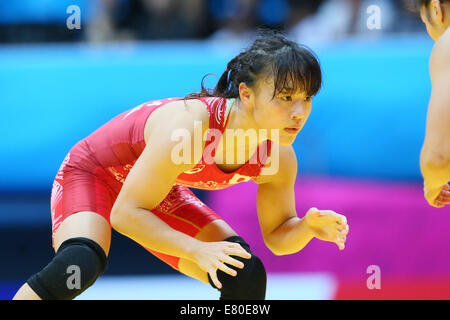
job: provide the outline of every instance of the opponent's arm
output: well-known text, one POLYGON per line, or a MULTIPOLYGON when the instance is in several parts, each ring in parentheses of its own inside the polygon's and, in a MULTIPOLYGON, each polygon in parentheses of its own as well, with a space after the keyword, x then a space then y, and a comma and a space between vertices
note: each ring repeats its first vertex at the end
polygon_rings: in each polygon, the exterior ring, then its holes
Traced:
POLYGON ((342 250, 345 242, 345 236, 348 232, 348 226, 345 217, 329 210, 318 210, 312 207, 303 218, 299 218, 296 212, 294 187, 297 174, 297 161, 295 152, 291 146, 280 146, 279 167, 278 172, 267 181, 258 186, 257 195, 257 209, 261 229, 266 246, 276 255, 283 255, 295 253, 303 249, 312 238, 316 237, 321 240, 335 242, 342 250))
POLYGON ((450 179, 450 71, 450 34, 445 34, 436 44, 430 58, 430 73, 432 85, 432 91, 429 103, 426 126, 426 133, 420 157, 420 166, 424 181, 424 191, 426 200, 433 206, 437 207, 441 207, 450 202, 450 195, 447 184, 450 179))

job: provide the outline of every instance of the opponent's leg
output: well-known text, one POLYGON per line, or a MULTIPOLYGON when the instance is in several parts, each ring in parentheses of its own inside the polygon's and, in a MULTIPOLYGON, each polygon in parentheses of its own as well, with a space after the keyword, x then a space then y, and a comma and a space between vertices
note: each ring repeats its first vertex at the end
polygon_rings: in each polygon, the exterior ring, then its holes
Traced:
POLYGON ((94 212, 86 211, 73 214, 67 217, 59 226, 54 235, 54 247, 56 254, 52 261, 42 270, 38 273, 32 276, 19 290, 16 294, 13 299, 31 299, 35 300, 44 299, 72 299, 89 287, 105 269, 107 261, 107 256, 110 247, 111 229, 109 222, 102 216, 94 212), (80 279, 68 286, 69 277, 76 271, 79 271, 80 279))

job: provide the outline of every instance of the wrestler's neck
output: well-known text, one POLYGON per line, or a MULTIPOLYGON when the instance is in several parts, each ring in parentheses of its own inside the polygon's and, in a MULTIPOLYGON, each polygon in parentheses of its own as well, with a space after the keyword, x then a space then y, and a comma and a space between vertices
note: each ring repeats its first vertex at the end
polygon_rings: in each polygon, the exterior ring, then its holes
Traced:
POLYGON ((252 113, 252 109, 244 106, 240 99, 231 99, 233 100, 227 125, 226 126, 226 130, 229 129, 232 135, 241 135, 241 134, 249 136, 251 134, 256 134, 258 144, 259 144, 268 138, 265 135, 261 134, 261 131, 258 125, 255 121, 252 113))
MULTIPOLYGON (((233 99, 227 124, 218 146, 219 149, 224 151, 224 153, 231 152, 231 154, 236 154, 244 151, 245 157, 244 162, 249 159, 249 155, 253 154, 259 144, 268 139, 267 135, 262 134, 263 130, 260 129, 255 121, 250 108, 245 107, 240 99, 233 99), (256 139, 252 138, 249 137, 256 137, 256 139)), ((218 154, 218 158, 222 157, 218 154)))

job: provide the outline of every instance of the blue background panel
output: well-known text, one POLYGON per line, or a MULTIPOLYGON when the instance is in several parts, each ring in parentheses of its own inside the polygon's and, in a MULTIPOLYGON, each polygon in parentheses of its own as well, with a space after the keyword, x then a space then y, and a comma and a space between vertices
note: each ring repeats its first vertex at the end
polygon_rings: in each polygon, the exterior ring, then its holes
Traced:
MULTIPOLYGON (((74 144, 116 115, 149 100, 181 96, 199 90, 202 77, 210 72, 220 76, 229 60, 241 50, 242 44, 230 44, 225 47, 203 42, 151 42, 101 46, 82 44, 61 44, 26 46, 0 46, 0 125, 4 134, 0 146, 0 165, 3 169, 0 190, 48 190, 59 167, 66 154, 74 144)), ((426 112, 431 89, 428 71, 428 59, 433 43, 425 37, 409 37, 393 37, 377 41, 361 40, 350 40, 335 46, 314 49, 322 63, 324 83, 323 88, 313 100, 313 111, 307 124, 294 143, 299 162, 299 174, 366 177, 378 179, 420 180, 419 155, 424 136, 426 112)), ((213 87, 219 78, 211 75, 206 82, 207 87, 213 87)))

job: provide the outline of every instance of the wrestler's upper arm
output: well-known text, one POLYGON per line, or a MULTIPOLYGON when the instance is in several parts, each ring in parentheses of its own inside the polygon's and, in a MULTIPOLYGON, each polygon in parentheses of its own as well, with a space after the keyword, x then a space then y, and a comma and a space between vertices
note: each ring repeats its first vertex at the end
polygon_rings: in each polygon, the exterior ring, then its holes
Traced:
MULTIPOLYGON (((195 114, 180 107, 179 112, 170 114, 167 119, 159 119, 160 121, 154 123, 151 132, 148 137, 146 146, 129 173, 118 196, 113 208, 113 212, 118 211, 117 209, 124 205, 148 209, 150 210, 157 206, 166 196, 174 185, 175 181, 179 174, 194 167, 201 159, 202 152, 195 153, 194 143, 196 138, 198 143, 198 135, 193 134, 199 131, 199 125, 203 136, 203 132, 208 129, 208 124, 195 122, 199 120, 195 114), (183 160, 184 153, 190 153, 190 155, 183 160), (194 128, 197 124, 197 130, 194 128)), ((200 151, 204 149, 204 141, 201 146, 200 151)))
POLYGON ((270 239, 269 240, 270 233, 283 223, 290 218, 297 216, 295 202, 295 193, 294 188, 297 175, 297 160, 295 152, 292 146, 280 146, 280 152, 279 159, 280 163, 278 172, 262 183, 258 185, 257 196, 257 211, 261 229, 265 243, 269 245, 270 239))

